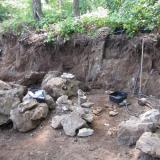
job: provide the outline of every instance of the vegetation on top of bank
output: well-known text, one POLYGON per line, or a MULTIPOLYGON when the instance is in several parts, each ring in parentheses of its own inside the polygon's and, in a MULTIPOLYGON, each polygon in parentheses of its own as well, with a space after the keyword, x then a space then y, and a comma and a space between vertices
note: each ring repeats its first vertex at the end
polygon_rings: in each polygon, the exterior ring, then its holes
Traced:
POLYGON ((127 32, 131 36, 135 35, 138 31, 148 32, 160 27, 160 0, 95 0, 73 0, 73 2, 70 0, 46 0, 42 1, 38 0, 42 5, 41 17, 35 17, 33 14, 33 1, 37 0, 22 0, 9 2, 6 0, 0 0, 0 21, 1 25, 0 29, 3 31, 12 31, 19 34, 26 31, 30 32, 31 31, 43 32, 44 31, 48 33, 48 41, 52 40, 56 35, 67 37, 74 33, 81 33, 94 34, 96 29, 107 26, 110 27, 113 31, 122 33, 127 32), (78 16, 73 14, 79 14, 78 16))

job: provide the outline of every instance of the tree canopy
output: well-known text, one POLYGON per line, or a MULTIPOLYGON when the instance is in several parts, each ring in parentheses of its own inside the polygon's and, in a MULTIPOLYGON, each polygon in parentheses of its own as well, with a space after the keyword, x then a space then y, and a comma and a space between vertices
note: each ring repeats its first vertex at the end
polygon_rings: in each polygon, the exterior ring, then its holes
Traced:
POLYGON ((33 0, 15 0, 11 1, 5 0, 0 0, 0 23, 2 30, 11 30, 20 33, 27 28, 36 30, 44 30, 55 35, 59 34, 65 36, 69 35, 75 32, 79 32, 92 33, 98 28, 106 26, 112 28, 112 30, 120 29, 126 31, 129 35, 133 35, 140 30, 147 30, 151 31, 156 28, 159 28, 160 24, 160 0, 95 0, 33 0))

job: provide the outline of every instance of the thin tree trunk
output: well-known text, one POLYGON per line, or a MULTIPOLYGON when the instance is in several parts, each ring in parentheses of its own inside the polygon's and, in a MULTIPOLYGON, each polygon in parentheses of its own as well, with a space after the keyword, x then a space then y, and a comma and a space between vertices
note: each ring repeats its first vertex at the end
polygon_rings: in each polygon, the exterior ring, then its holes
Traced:
POLYGON ((42 8, 41 0, 32 0, 32 6, 33 16, 36 21, 39 21, 43 15, 42 8))
POLYGON ((80 0, 73 0, 73 13, 74 17, 79 17, 80 15, 79 1, 80 0))

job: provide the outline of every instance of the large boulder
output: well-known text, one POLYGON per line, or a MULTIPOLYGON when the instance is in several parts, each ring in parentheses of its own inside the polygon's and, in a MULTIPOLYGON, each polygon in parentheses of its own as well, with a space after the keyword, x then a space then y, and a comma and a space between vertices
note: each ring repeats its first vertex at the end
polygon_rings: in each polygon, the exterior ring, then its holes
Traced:
POLYGON ((139 116, 139 118, 133 117, 131 117, 128 121, 124 121, 120 123, 118 131, 118 141, 120 144, 129 145, 129 146, 132 145, 136 144, 136 142, 143 133, 147 131, 155 131, 160 123, 160 112, 158 110, 154 109, 152 109, 139 116))
POLYGON ((46 75, 42 83, 42 88, 50 95, 54 98, 57 98, 63 95, 72 96, 76 95, 77 93, 78 87, 79 89, 80 82, 78 80, 71 78, 71 79, 63 77, 65 76, 60 77, 60 75, 58 78, 57 74, 59 73, 55 74, 55 72, 48 72, 50 73, 46 75))
POLYGON ((136 148, 140 150, 142 153, 150 156, 154 158, 160 158, 160 134, 158 133, 145 132, 139 139, 136 144, 136 148))
POLYGON ((6 83, 2 81, 0 81, 0 125, 7 123, 9 119, 11 109, 13 109, 17 107, 18 107, 18 106, 21 102, 22 98, 26 91, 26 87, 19 85, 6 83))
POLYGON ((48 109, 49 111, 47 104, 43 103, 39 103, 35 100, 31 99, 32 100, 28 100, 20 104, 19 105, 18 107, 12 110, 11 110, 10 114, 10 118, 13 122, 14 129, 16 129, 21 132, 26 132, 31 130, 37 127, 40 123, 42 119, 46 118, 48 114, 48 109))

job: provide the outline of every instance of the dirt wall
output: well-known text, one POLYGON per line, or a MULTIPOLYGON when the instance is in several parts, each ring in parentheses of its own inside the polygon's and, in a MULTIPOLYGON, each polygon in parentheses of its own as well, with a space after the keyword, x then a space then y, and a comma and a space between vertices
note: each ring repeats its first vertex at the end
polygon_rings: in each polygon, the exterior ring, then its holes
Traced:
POLYGON ((102 33, 104 34, 98 34, 94 37, 89 37, 85 35, 74 35, 70 40, 66 41, 61 39, 49 44, 43 42, 43 35, 37 34, 29 35, 17 38, 17 37, 11 34, 4 34, 1 39, 3 54, 1 57, 0 66, 0 79, 7 81, 15 81, 20 79, 32 71, 42 72, 47 72, 50 70, 57 70, 65 72, 70 72, 76 75, 80 81, 84 81, 91 85, 92 88, 115 89, 121 89, 133 92, 133 91, 137 92, 139 87, 139 75, 142 46, 142 39, 144 39, 144 57, 142 89, 144 94, 160 97, 160 49, 160 36, 157 34, 144 35, 139 35, 131 39, 124 35, 111 35, 102 33))

